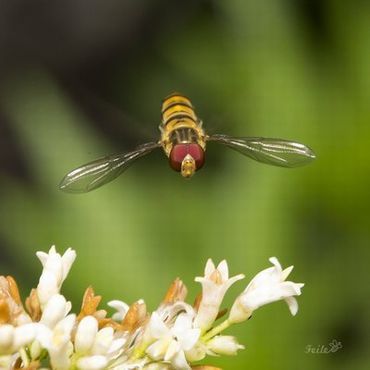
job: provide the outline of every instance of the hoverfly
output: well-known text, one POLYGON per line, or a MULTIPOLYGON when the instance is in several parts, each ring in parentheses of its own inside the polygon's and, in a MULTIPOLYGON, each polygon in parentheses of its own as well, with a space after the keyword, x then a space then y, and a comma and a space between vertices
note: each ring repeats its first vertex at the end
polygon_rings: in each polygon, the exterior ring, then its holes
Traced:
POLYGON ((305 145, 295 142, 279 139, 251 137, 236 138, 225 135, 207 135, 202 126, 202 122, 196 115, 191 100, 179 93, 173 93, 164 99, 162 106, 162 119, 159 128, 161 135, 160 140, 156 142, 151 142, 141 145, 131 152, 110 155, 85 164, 69 172, 62 180, 60 184, 60 190, 72 193, 81 193, 88 192, 108 183, 124 172, 132 163, 161 146, 169 160, 170 166, 176 171, 180 172, 183 177, 189 178, 204 165, 205 157, 206 143, 212 141, 223 144, 259 162, 282 167, 295 167, 307 164, 315 158, 313 151, 305 145))

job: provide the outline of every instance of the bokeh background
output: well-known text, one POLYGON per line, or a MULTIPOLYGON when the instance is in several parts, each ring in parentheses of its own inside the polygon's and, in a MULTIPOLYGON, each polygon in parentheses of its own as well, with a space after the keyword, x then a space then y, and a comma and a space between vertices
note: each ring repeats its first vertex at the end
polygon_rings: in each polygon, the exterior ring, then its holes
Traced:
MULTIPOLYGON (((78 257, 63 291, 78 309, 84 289, 91 283, 106 301, 117 297, 129 303, 143 297, 153 311, 173 279, 180 275, 188 286, 190 302, 200 289, 192 279, 201 274, 207 258, 228 260, 232 274, 244 272, 248 279, 268 265, 268 257, 276 255, 284 266, 295 264, 292 280, 307 283, 299 300, 300 313, 292 319, 284 303, 280 302, 260 309, 250 321, 231 330, 247 348, 235 358, 209 359, 208 363, 228 369, 366 369, 369 365, 369 259, 370 215, 369 211, 370 167, 370 3, 366 1, 307 0, 149 1, 121 0, 9 1, 1 0, 0 5, 0 266, 2 275, 11 274, 17 278, 24 296, 36 285, 41 267, 34 254, 55 244, 62 251, 69 246, 77 249, 78 257), (259 164, 217 144, 208 145, 206 166, 189 182, 170 169, 163 153, 159 151, 137 162, 119 179, 92 193, 76 196, 60 192, 57 186, 62 176, 72 168, 106 154, 132 149, 138 144, 158 138, 161 99, 173 91, 180 91, 191 98, 208 131, 239 136, 262 136, 294 139, 310 145, 317 152, 317 159, 311 166, 289 170, 259 164), (306 346, 328 346, 334 338, 344 347, 331 355, 306 353, 306 346)), ((246 282, 233 287, 227 297, 225 306, 245 287, 246 282)))

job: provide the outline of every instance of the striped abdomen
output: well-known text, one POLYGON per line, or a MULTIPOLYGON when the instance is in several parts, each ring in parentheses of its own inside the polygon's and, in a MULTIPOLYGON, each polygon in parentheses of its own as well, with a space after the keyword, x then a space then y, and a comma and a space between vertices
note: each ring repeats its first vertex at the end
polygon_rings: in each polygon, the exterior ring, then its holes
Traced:
POLYGON ((199 121, 194 111, 194 109, 189 99, 182 95, 177 93, 175 93, 165 98, 162 104, 162 126, 168 130, 172 130, 181 127, 195 127, 199 125, 199 121))
POLYGON ((161 139, 161 143, 166 154, 170 159, 170 163, 172 168, 182 173, 186 177, 190 176, 203 165, 204 160, 205 140, 205 134, 202 128, 201 122, 196 115, 193 107, 189 99, 178 93, 174 93, 164 99, 162 106, 162 120, 160 128, 162 134, 161 139))

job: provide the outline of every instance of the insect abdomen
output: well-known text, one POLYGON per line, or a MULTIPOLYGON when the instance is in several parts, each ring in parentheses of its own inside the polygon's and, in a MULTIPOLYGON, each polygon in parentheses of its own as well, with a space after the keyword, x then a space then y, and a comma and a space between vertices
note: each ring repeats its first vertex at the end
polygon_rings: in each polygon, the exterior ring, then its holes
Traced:
POLYGON ((174 93, 169 96, 165 98, 162 104, 162 125, 167 131, 171 131, 182 127, 186 127, 190 128, 199 126, 199 121, 194 111, 194 109, 189 99, 182 95, 177 93, 174 93))
POLYGON ((169 157, 173 146, 179 143, 196 143, 201 146, 204 151, 205 147, 205 136, 201 122, 195 114, 193 106, 188 98, 178 93, 173 93, 164 99, 162 106, 162 121, 160 125, 161 136, 161 140, 160 142, 167 156, 169 157))

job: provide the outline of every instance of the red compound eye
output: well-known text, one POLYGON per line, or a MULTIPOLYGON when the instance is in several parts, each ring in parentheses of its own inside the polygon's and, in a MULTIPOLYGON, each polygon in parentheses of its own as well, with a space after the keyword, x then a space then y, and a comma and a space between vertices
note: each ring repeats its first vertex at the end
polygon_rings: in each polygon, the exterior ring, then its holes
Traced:
POLYGON ((176 171, 181 171, 181 164, 187 154, 191 155, 195 161, 197 170, 203 166, 205 157, 204 155, 204 151, 199 144, 192 143, 190 144, 178 144, 174 145, 171 151, 170 156, 170 166, 176 171))

